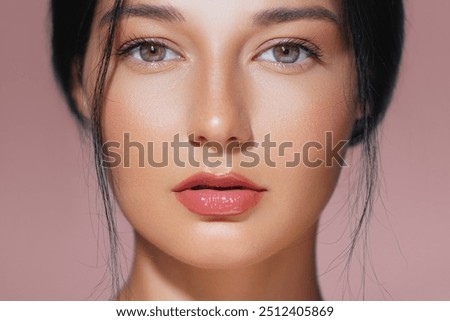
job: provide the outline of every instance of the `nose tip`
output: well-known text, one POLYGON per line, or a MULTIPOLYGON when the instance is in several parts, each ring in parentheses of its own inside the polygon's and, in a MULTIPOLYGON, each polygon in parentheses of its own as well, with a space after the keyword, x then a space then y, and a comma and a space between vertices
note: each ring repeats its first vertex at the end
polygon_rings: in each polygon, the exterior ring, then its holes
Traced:
POLYGON ((239 119, 223 115, 214 115, 206 119, 205 118, 196 120, 197 125, 192 127, 193 131, 190 135, 191 140, 194 144, 199 146, 208 143, 216 143, 224 146, 233 143, 239 145, 251 139, 251 131, 249 126, 239 119))
POLYGON ((247 99, 241 82, 236 72, 232 72, 222 66, 221 70, 216 70, 207 74, 202 77, 201 86, 197 87, 197 93, 194 106, 192 106, 190 113, 190 119, 188 129, 190 134, 193 139, 194 144, 201 145, 210 142, 214 142, 224 146, 232 142, 241 144, 252 139, 252 132, 248 110, 246 104, 247 99))

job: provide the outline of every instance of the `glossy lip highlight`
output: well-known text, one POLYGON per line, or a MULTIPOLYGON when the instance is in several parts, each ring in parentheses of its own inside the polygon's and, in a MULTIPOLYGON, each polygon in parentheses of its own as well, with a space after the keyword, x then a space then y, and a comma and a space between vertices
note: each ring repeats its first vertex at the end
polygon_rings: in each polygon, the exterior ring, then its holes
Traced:
POLYGON ((200 215, 221 216, 225 216, 238 215, 257 205, 266 190, 244 177, 235 173, 220 175, 216 175, 208 173, 198 173, 181 182, 172 191, 176 193, 176 198, 190 211, 200 215))

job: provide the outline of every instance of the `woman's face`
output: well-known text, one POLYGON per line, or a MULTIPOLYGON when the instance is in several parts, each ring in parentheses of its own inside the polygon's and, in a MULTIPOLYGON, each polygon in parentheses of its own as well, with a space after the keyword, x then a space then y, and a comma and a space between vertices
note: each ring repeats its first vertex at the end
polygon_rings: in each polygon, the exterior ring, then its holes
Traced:
MULTIPOLYGON (((339 157, 332 159, 339 141, 349 139, 357 113, 354 101, 355 74, 351 52, 344 38, 340 20, 340 6, 338 1, 326 0, 234 0, 220 1, 198 0, 137 0, 126 2, 124 12, 119 21, 107 83, 103 119, 104 141, 119 143, 108 146, 109 160, 120 160, 111 170, 111 181, 118 204, 143 243, 154 246, 184 263, 200 267, 229 268, 244 266, 257 262, 314 237, 317 219, 333 192, 340 172, 339 157), (181 201, 176 187, 189 177, 201 172, 223 175, 232 173, 245 177, 260 188, 256 197, 246 199, 242 187, 232 192, 209 186, 218 205, 205 205, 198 191, 191 189, 190 194, 207 213, 199 213, 181 201), (229 142, 241 142, 247 149, 225 149, 229 142), (223 210, 231 200, 238 203, 238 211, 232 212, 223 210), (158 167, 150 165, 149 161, 161 162, 165 157, 168 166, 158 167), (163 142, 168 142, 168 155, 163 155, 163 142), (205 159, 207 151, 216 156, 205 159), (219 147, 207 150, 204 144, 219 147), (326 132, 332 133, 332 141, 327 136, 326 132), (299 164, 288 163, 299 159, 299 164), (154 155, 148 155, 150 146, 154 155)), ((86 97, 92 96, 97 68, 107 31, 107 13, 112 7, 113 1, 99 1, 83 69, 83 92, 86 97)), ((338 153, 344 156, 345 147, 338 153)))

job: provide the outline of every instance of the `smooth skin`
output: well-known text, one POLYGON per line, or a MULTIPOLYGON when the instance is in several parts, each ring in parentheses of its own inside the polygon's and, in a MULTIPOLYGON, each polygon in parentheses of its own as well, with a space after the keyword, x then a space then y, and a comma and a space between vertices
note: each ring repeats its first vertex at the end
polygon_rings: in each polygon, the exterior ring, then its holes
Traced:
MULTIPOLYGON (((178 132, 182 141, 189 142, 188 134, 195 133, 195 159, 202 160, 202 143, 213 141, 225 145, 232 141, 261 143, 268 132, 277 144, 293 142, 283 157, 273 152, 270 157, 278 166, 271 167, 263 163, 251 168, 239 167, 244 154, 234 151, 232 166, 206 167, 176 166, 172 160, 166 168, 140 167, 136 148, 132 149, 129 169, 122 165, 111 169, 112 188, 121 210, 134 228, 136 240, 135 254, 132 272, 118 299, 129 300, 321 300, 315 265, 315 241, 319 216, 334 191, 341 168, 338 164, 313 168, 302 165, 290 168, 283 165, 306 143, 312 141, 325 145, 325 131, 333 132, 334 142, 349 139, 353 125, 359 115, 355 100, 356 79, 353 57, 340 22, 324 16, 254 20, 258 13, 276 8, 293 9, 325 9, 339 18, 340 2, 330 0, 223 0, 216 1, 202 0, 137 0, 126 2, 126 7, 153 6, 177 11, 172 18, 152 15, 136 15, 134 11, 120 19, 108 77, 104 109, 103 130, 105 141, 118 141, 123 147, 124 133, 130 133, 131 140, 142 143, 153 142, 156 147, 155 161, 160 159, 162 141, 171 142, 178 132), (201 216, 187 210, 175 197, 172 189, 183 180, 201 171, 219 174, 234 172, 246 177, 267 190, 259 203, 243 214, 222 219, 201 216), (316 57, 301 47, 293 45, 281 48, 286 41, 292 41, 320 50, 320 57, 316 57), (147 41, 136 46, 138 38, 147 41), (126 49, 130 43, 137 47, 126 49)), ((81 111, 88 117, 96 72, 107 28, 101 24, 102 18, 112 7, 112 1, 102 0, 98 5, 85 60, 82 82, 74 90, 81 111)), ((309 159, 325 159, 324 150, 313 149, 309 159)), ((262 147, 255 147, 253 151, 264 157, 262 147)), ((115 151, 124 156, 122 147, 115 151)))

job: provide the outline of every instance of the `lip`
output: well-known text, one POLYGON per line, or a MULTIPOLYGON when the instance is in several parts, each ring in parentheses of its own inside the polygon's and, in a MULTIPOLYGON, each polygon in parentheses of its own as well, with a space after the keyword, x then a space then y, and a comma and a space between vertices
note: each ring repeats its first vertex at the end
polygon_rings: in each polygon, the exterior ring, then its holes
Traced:
POLYGON ((202 172, 194 175, 179 183, 173 190, 178 201, 184 205, 190 211, 200 215, 223 216, 229 216, 242 214, 252 207, 256 206, 262 197, 266 189, 259 186, 250 180, 236 173, 231 173, 223 175, 217 175, 202 172))

